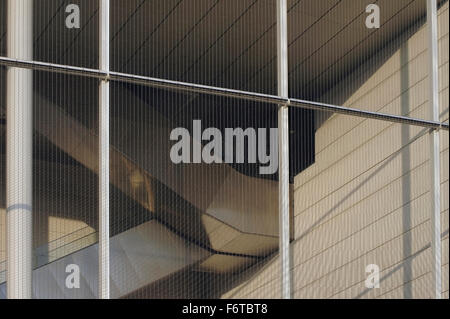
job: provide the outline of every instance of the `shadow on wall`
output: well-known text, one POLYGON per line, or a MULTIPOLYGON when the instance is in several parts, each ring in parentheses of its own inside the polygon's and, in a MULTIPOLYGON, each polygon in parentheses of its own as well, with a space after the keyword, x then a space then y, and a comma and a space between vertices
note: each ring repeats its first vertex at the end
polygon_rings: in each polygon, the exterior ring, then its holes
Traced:
MULTIPOLYGON (((345 103, 377 70, 403 46, 406 41, 420 29, 425 24, 425 19, 423 17, 396 38, 388 43, 375 54, 362 62, 361 64, 357 66, 354 72, 350 72, 347 77, 342 80, 327 93, 317 100, 321 102, 337 105, 345 105, 345 103)), ((335 113, 325 112, 317 112, 315 120, 315 130, 319 129, 325 121, 326 121, 335 113)), ((357 106, 356 108, 361 108, 361 106, 357 106)))
MULTIPOLYGON (((424 128, 412 137, 410 131, 410 126, 406 125, 401 125, 401 148, 384 160, 384 163, 374 171, 365 179, 350 191, 303 233, 296 238, 294 242, 300 241, 309 235, 316 227, 345 202, 350 199, 352 195, 365 184, 378 175, 390 162, 399 157, 401 158, 401 169, 403 176, 401 177, 402 191, 401 195, 403 204, 402 211, 402 261, 392 270, 380 278, 380 282, 384 281, 397 272, 401 270, 403 278, 403 299, 410 299, 414 297, 412 289, 413 273, 412 266, 415 258, 427 251, 430 245, 425 246, 413 254, 412 247, 413 240, 411 230, 412 228, 411 205, 404 205, 411 201, 411 177, 408 173, 411 169, 411 160, 410 145, 427 133, 428 129, 424 128)), ((397 39, 387 46, 387 53, 379 54, 373 58, 376 63, 368 63, 363 67, 372 71, 359 79, 352 84, 352 91, 334 100, 326 100, 324 102, 342 105, 373 73, 379 67, 394 53, 399 51, 401 65, 407 65, 409 61, 408 46, 407 40, 423 25, 424 21, 421 20, 400 37, 402 41, 397 39)), ((401 115, 408 115, 412 110, 410 109, 411 105, 409 88, 410 82, 410 74, 409 67, 403 67, 400 80, 401 96, 401 115)), ((317 129, 332 115, 323 113, 318 116, 317 129)), ((371 291, 366 289, 354 298, 361 298, 371 291)), ((441 239, 448 235, 448 228, 441 235, 441 239)), ((449 112, 446 109, 441 116, 449 112)), ((349 85, 349 83, 345 83, 342 85, 349 85)))
MULTIPOLYGON (((424 24, 423 17, 398 37, 394 39, 373 56, 358 66, 354 74, 350 73, 347 78, 343 80, 320 99, 321 102, 338 105, 342 105, 390 58, 401 49, 401 53, 402 65, 408 62, 407 40, 419 30, 424 24)), ((375 177, 393 160, 399 156, 402 158, 402 172, 408 172, 410 169, 410 153, 408 145, 416 140, 428 131, 425 129, 421 131, 416 135, 411 137, 409 133, 409 127, 404 125, 402 129, 402 145, 407 145, 394 153, 376 170, 371 174, 344 197, 339 200, 334 206, 319 218, 304 233, 300 234, 291 244, 299 242, 307 236, 323 221, 338 208, 343 204, 361 187, 375 177)), ((404 278, 405 283, 412 280, 412 262, 413 258, 420 254, 425 248, 411 256, 411 235, 409 232, 411 225, 410 208, 405 207, 403 213, 403 232, 408 233, 404 236, 403 247, 404 262, 392 272, 403 270, 404 278)), ((264 274, 265 269, 271 264, 275 262, 278 256, 276 253, 267 264, 262 268, 250 267, 241 277, 241 281, 235 285, 235 290, 230 297, 238 296, 240 291, 247 286, 241 283, 250 280, 264 274)), ((333 114, 325 112, 317 112, 315 119, 315 129, 317 130, 333 114)), ((411 194, 409 177, 403 179, 403 202, 406 203, 410 201, 411 194)), ((408 88, 409 78, 408 68, 403 68, 404 72, 401 78, 401 88, 403 93, 408 88)), ((409 94, 402 94, 402 114, 408 114, 410 105, 409 94)), ((412 298, 412 293, 410 285, 404 285, 404 298, 412 298)), ((295 272, 292 272, 292 283, 296 282, 295 276, 295 272)), ((365 290, 358 298, 368 292, 365 290)), ((385 280, 384 276, 381 280, 385 280)))
MULTIPOLYGON (((405 281, 403 287, 403 298, 409 298, 409 299, 413 298, 412 291, 411 265, 412 265, 414 259, 417 258, 420 254, 424 253, 431 248, 430 243, 417 251, 413 254, 405 258, 405 260, 383 276, 381 276, 379 282, 382 283, 392 276, 397 272, 403 270, 404 274, 404 280, 409 279, 409 281, 405 281), (404 269, 409 267, 409 272, 404 269), (405 265, 409 265, 406 268, 405 265)), ((370 289, 366 289, 356 296, 355 299, 359 299, 363 297, 368 293, 369 293, 370 289)), ((449 233, 448 229, 441 234, 441 239, 445 238, 449 233)))

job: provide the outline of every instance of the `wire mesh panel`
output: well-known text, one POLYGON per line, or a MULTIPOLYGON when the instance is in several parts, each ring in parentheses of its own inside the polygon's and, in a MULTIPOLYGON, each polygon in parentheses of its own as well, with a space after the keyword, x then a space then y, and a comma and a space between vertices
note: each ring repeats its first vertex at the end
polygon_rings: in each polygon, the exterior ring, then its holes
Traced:
MULTIPOLYGON (((334 115, 319 127, 316 133, 316 161, 314 165, 297 176, 295 180, 295 232, 293 266, 294 288, 294 298, 433 298, 434 286, 431 275, 432 259, 430 246, 431 236, 431 172, 429 154, 423 151, 429 148, 428 129, 370 120, 359 120, 357 125, 349 124, 354 120, 346 116, 334 115), (347 133, 339 133, 339 127, 351 128, 347 133)), ((441 144, 441 159, 442 163, 441 180, 442 205, 441 209, 442 231, 442 259, 444 291, 448 290, 448 251, 446 247, 448 240, 448 133, 441 144)))
MULTIPOLYGON (((429 298, 434 296, 434 283, 432 278, 431 223, 432 208, 431 193, 431 174, 428 129, 330 113, 316 112, 309 123, 315 127, 313 153, 306 156, 314 159, 314 164, 294 173, 293 196, 294 213, 291 270, 293 298, 429 298)), ((298 98, 393 114, 429 119, 430 115, 427 49, 428 40, 424 23, 425 1, 385 2, 381 12, 382 22, 379 29, 369 31, 365 23, 367 2, 336 1, 332 2, 292 1, 288 5, 289 33, 290 95, 298 98)), ((441 169, 441 227, 443 296, 448 295, 448 133, 442 130, 440 151, 441 169)), ((279 257, 275 258, 245 285, 235 291, 232 297, 245 297, 256 298, 260 296, 280 298, 279 257)), ((448 2, 439 9, 440 32, 439 39, 441 121, 448 120, 448 98, 446 94, 448 83, 448 41, 446 19, 448 2)), ((290 153, 298 153, 298 146, 290 144, 290 153)), ((295 130, 295 124, 290 123, 290 131, 295 130)))
MULTIPOLYGON (((277 107, 205 95, 154 89, 133 85, 113 84, 111 102, 111 144, 114 148, 111 154, 111 207, 117 207, 120 216, 111 215, 111 268, 111 295, 117 297, 141 298, 188 297, 218 298, 242 282, 248 273, 258 270, 277 249, 278 245, 277 125, 277 107), (113 262, 124 259, 128 248, 123 243, 125 239, 134 249, 123 262, 113 262), (232 138, 225 139, 230 130, 232 138)), ((276 68, 269 60, 276 58, 274 2, 268 1, 111 1, 111 70, 180 81, 267 93, 276 93, 276 68)))
MULTIPOLYGON (((315 123, 315 163, 294 178, 294 231, 292 271, 293 281, 293 297, 298 298, 429 298, 434 296, 434 283, 432 279, 431 222, 432 209, 431 192, 431 174, 428 129, 329 113, 317 113, 315 123)), ((417 7, 424 9, 425 1, 412 1, 396 15, 392 14, 393 6, 400 5, 401 1, 387 5, 393 17, 390 21, 398 32, 394 38, 377 49, 375 53, 363 55, 361 62, 355 69, 344 63, 345 56, 322 75, 329 78, 320 85, 315 81, 304 93, 294 93, 305 80, 297 78, 291 73, 292 94, 306 94, 300 97, 372 111, 430 119, 430 114, 427 49, 427 35, 423 17, 402 31, 400 25, 415 15, 410 10, 417 7)), ((448 131, 441 131, 441 190, 442 292, 448 294, 448 131)), ((441 121, 448 119, 448 99, 445 92, 448 86, 448 54, 444 49, 448 44, 445 28, 441 22, 440 48, 440 77, 441 121)), ((321 64, 331 64, 330 55, 336 55, 344 39, 350 41, 368 32, 363 25, 360 29, 346 32, 348 36, 337 42, 338 35, 333 35, 328 45, 330 49, 318 53, 317 64, 304 64, 317 71, 321 64)), ((448 2, 439 11, 440 22, 448 13, 448 2)), ((323 36, 337 28, 325 26, 325 31, 317 33, 323 36)), ((362 56, 354 49, 346 48, 349 55, 362 56)), ((326 8, 321 8, 326 16, 334 13, 337 9, 328 12, 326 8)), ((373 32, 382 32, 387 23, 373 32)), ((296 55, 295 49, 291 49, 291 54, 296 55)))
MULTIPOLYGON (((290 20, 289 39, 290 73, 290 92, 292 97, 337 104, 359 109, 420 118, 430 120, 430 112, 421 112, 417 107, 424 105, 428 97, 428 35, 426 27, 426 0, 387 1, 380 0, 376 1, 299 1, 289 15, 290 20), (417 93, 410 97, 412 104, 411 109, 403 109, 400 102, 401 94, 413 87, 417 93), (378 83, 378 87, 389 94, 376 95, 375 90, 368 92, 367 81, 378 83), (384 70, 383 76, 377 76, 380 70, 384 70), (368 93, 355 95, 355 91, 368 93)), ((440 37, 440 48, 445 51, 449 41, 445 37, 440 37)), ((445 67, 445 60, 441 60, 440 66, 445 67)), ((442 6, 447 1, 438 1, 442 6)))
POLYGON ((92 68, 98 68, 98 25, 99 21, 98 14, 98 1, 84 0, 66 0, 62 1, 48 0, 40 0, 33 3, 34 16, 33 25, 33 34, 34 50, 33 59, 39 61, 92 68))
POLYGON ((111 70, 168 79, 266 93, 276 93, 276 65, 272 63, 276 56, 276 18, 274 14, 275 2, 265 0, 225 1, 190 1, 182 0, 160 1, 150 1, 136 0, 130 1, 112 0, 111 5, 111 70))
POLYGON ((277 140, 277 110, 275 106, 202 95, 196 97, 195 103, 188 104, 193 98, 192 94, 180 93, 131 85, 113 84, 111 104, 111 144, 113 148, 111 155, 111 208, 119 215, 111 215, 111 294, 115 297, 142 298, 218 298, 243 281, 249 272, 258 270, 278 249, 278 195, 277 174, 278 165, 277 140))
MULTIPOLYGON (((356 120, 348 116, 335 114, 317 127, 316 136, 315 163, 294 177, 294 204, 293 239, 291 243, 291 254, 292 297, 301 299, 308 298, 432 298, 434 294, 434 284, 431 273, 433 257, 430 246, 432 225, 430 219, 432 211, 430 155, 425 150, 429 149, 429 129, 366 119, 356 120), (349 129, 342 133, 344 127, 349 129)), ((237 298, 280 298, 279 257, 275 257, 244 285, 235 290, 231 296, 237 298)), ((449 229, 448 212, 448 132, 442 132, 440 152, 441 168, 441 203, 442 289, 444 297, 448 295, 448 233, 449 229)))
POLYGON ((36 298, 93 298, 97 296, 98 268, 97 244, 98 238, 98 108, 98 84, 97 80, 43 72, 34 72, 34 92, 33 183, 33 222, 34 256, 33 289, 36 298))
MULTIPOLYGON (((32 174, 30 188, 32 192, 32 230, 32 293, 31 298, 93 298, 97 296, 98 262, 96 242, 98 237, 98 183, 97 179, 98 161, 98 118, 97 114, 98 86, 97 80, 30 70, 26 75, 21 68, 15 80, 5 81, 6 68, 1 67, 1 97, 2 131, 13 129, 18 136, 32 128, 32 174), (27 114, 16 113, 19 118, 16 122, 6 123, 6 87, 10 85, 8 107, 23 108, 20 104, 30 100, 32 105, 27 114), (29 128, 20 117, 26 118, 32 115, 29 128), (27 79, 33 79, 29 90, 27 79), (19 122, 23 124, 13 128, 19 122)), ((2 0, 0 4, 0 55, 25 60, 33 60, 75 66, 98 68, 98 1, 33 1, 17 2, 2 0), (14 31, 7 33, 7 23, 14 24, 14 31), (22 20, 17 21, 18 15, 22 20)), ((5 298, 7 285, 4 248, 6 239, 5 218, 2 212, 0 275, 1 296, 5 298)), ((6 188, 6 151, 2 151, 2 194, 6 188)), ((20 243, 11 243, 8 254, 21 254, 20 243)), ((22 149, 21 141, 12 146, 12 139, 8 139, 8 149, 22 149)), ((26 171, 18 171, 10 174, 28 176, 26 171)), ((2 150, 6 146, 5 134, 2 134, 2 150)), ((11 207, 24 205, 19 202, 11 207)), ((24 156, 23 161, 29 160, 24 156)))
MULTIPOLYGON (((277 1, 268 0, 230 0, 110 1, 109 25, 100 26, 99 1, 32 1, 31 21, 19 21, 8 34, 7 22, 19 20, 19 11, 10 9, 19 2, 0 0, 0 56, 62 64, 48 72, 19 68, 0 66, 0 298, 7 296, 6 223, 7 209, 32 211, 32 265, 32 296, 39 298, 92 298, 109 296, 109 292, 99 294, 99 277, 99 237, 104 220, 109 220, 109 267, 100 266, 102 270, 110 269, 110 297, 115 298, 281 298, 284 285, 289 284, 293 298, 433 298, 431 229, 433 202, 431 139, 428 128, 369 118, 326 112, 297 101, 308 100, 366 111, 431 120, 429 36, 425 0, 320 0, 287 0, 288 41, 289 139, 290 283, 283 282, 279 251, 280 154, 279 107, 278 85, 283 72, 277 71, 277 40, 277 1), (99 29, 110 33, 111 74, 104 75, 109 63, 99 64, 99 46, 109 47, 99 39, 99 29), (17 197, 24 202, 8 203, 7 191, 19 185, 23 192, 32 189, 32 206, 25 203, 27 196, 17 197), (32 166, 31 180, 25 170, 7 170, 20 155, 32 166), (99 174, 108 168, 109 199, 99 186, 99 174), (101 149, 109 149, 109 165, 99 163, 101 149), (102 70, 74 74, 73 65, 102 70), (110 89, 110 96, 99 98, 99 82, 110 89), (109 125, 109 140, 99 145, 100 135, 109 125), (235 90, 259 93, 258 102, 250 101, 250 95, 235 90), (31 126, 32 156, 25 136, 31 126), (99 193, 110 202, 99 209, 99 193), (180 82, 192 83, 189 89, 180 90, 180 82), (109 112, 109 121, 99 115, 99 99, 103 115, 109 112), (24 136, 15 148, 5 141, 15 141, 24 136), (32 109, 32 125, 25 125, 32 109)), ((440 202, 443 296, 448 298, 448 130, 442 129, 440 135, 440 202)), ((448 1, 438 1, 438 53, 440 121, 448 123, 448 1)), ((26 245, 13 250, 15 259, 27 253, 26 245)))

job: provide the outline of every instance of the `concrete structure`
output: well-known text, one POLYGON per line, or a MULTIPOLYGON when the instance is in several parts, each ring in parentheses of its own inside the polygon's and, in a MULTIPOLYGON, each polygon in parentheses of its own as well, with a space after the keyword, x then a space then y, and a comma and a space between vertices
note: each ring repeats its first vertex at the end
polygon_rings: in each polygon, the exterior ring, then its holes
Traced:
MULTIPOLYGON (((293 263, 293 298, 433 298, 434 289, 431 278, 430 215, 428 209, 431 205, 429 140, 427 130, 400 125, 339 115, 335 115, 322 122, 316 133, 316 163, 295 177, 294 221, 295 235, 292 243, 293 263), (369 264, 378 264, 381 270, 380 289, 367 289, 365 267, 369 264)), ((369 110, 427 118, 429 111, 427 39, 426 25, 422 25, 397 48, 387 47, 361 67, 369 74, 364 80, 348 75, 355 86, 354 93, 346 97, 342 86, 337 85, 324 95, 321 100, 369 110)), ((441 189, 442 297, 448 298, 449 269, 448 258, 448 165, 449 161, 448 132, 440 131, 441 189)), ((279 297, 278 259, 276 256, 272 261, 249 280, 223 296, 239 298, 279 297)), ((449 100, 448 93, 449 62, 448 57, 448 2, 439 11, 439 81, 440 121, 448 121, 449 100)))
POLYGON ((367 1, 293 0, 198 1, 194 7, 189 1, 89 0, 70 1, 80 7, 80 29, 66 27, 66 2, 46 1, 29 9, 27 23, 9 23, 34 1, 0 1, 0 115, 0 190, 0 298, 220 298, 423 298, 448 297, 448 109, 448 1, 438 1, 437 36, 439 118, 431 117, 430 61, 428 43, 434 43, 427 28, 426 0, 380 0, 381 28, 369 30, 365 25, 367 1), (258 174, 258 164, 173 164, 169 158, 173 128, 189 128, 195 118, 221 131, 228 127, 279 128, 280 173, 270 177, 258 174), (441 286, 433 279, 435 260, 433 237, 433 187, 437 182, 440 187, 441 286), (439 134, 440 179, 433 179, 431 137, 439 134), (380 288, 368 289, 366 268, 373 263, 380 268, 380 288), (67 284, 72 264, 80 268, 79 289, 67 284), (28 45, 31 52, 22 57, 11 51, 15 44, 28 45), (295 98, 313 101, 308 109, 294 107, 295 98), (50 63, 24 65, 1 57, 50 63), (173 90, 181 82, 208 85, 206 89, 187 85, 173 90), (334 115, 324 111, 324 103, 336 105, 334 115), (23 83, 11 79, 15 73, 24 74, 23 83), (12 106, 10 96, 19 96, 22 100, 12 106), (157 82, 151 78, 174 80, 172 84, 157 82), (15 226, 27 227, 28 231, 15 232, 15 226), (277 249, 281 249, 284 262, 280 263, 277 249), (391 117, 383 114, 405 116, 394 121, 391 117), (27 212, 16 204, 27 203, 27 212), (430 134, 430 127, 443 127, 430 134))

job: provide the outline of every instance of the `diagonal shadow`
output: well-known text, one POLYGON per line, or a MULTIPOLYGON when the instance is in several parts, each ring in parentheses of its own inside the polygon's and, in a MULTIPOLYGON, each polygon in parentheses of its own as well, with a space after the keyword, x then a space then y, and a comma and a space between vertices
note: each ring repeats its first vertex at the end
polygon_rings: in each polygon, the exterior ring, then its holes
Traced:
MULTIPOLYGON (((427 249, 431 247, 431 246, 432 245, 428 244, 413 254, 409 256, 409 257, 394 268, 385 275, 380 278, 380 284, 391 276, 398 271, 406 267, 404 264, 409 264, 408 268, 411 268, 412 262, 413 259, 417 257, 422 253, 426 251, 427 249)), ((361 298, 370 291, 373 290, 368 288, 362 292, 355 297, 355 299, 359 299, 361 298)), ((408 281, 404 281, 404 285, 402 286, 409 286, 408 290, 412 289, 411 285, 406 284, 412 280, 414 279, 410 277, 408 281)), ((448 228, 446 231, 441 234, 441 239, 445 238, 449 233, 449 232, 448 228)), ((412 296, 412 294, 410 298, 411 300, 412 296)), ((403 288, 404 290, 405 292, 405 288, 403 288)))

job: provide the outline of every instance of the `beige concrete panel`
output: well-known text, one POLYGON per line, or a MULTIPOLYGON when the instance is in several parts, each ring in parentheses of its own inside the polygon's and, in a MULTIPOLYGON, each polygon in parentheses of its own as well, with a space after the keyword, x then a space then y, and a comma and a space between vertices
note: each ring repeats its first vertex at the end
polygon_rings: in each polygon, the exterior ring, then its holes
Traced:
MULTIPOLYGON (((366 226, 378 219, 394 211, 403 207, 416 198, 423 197, 427 205, 429 205, 429 186, 422 181, 427 180, 429 173, 429 167, 427 162, 408 172, 404 175, 396 177, 393 181, 385 184, 383 182, 378 190, 366 192, 367 196, 363 195, 353 198, 344 194, 342 197, 349 200, 341 204, 335 200, 325 200, 320 202, 295 218, 294 226, 296 233, 295 239, 300 240, 311 235, 315 237, 314 232, 319 229, 323 230, 327 236, 318 241, 310 240, 320 247, 322 242, 332 242, 338 238, 333 237, 333 234, 343 237, 350 235, 352 231, 366 226), (403 188, 407 181, 410 186, 406 193, 403 188)), ((448 210, 448 181, 441 183, 441 212, 448 210)), ((425 205, 423 215, 428 216, 425 212, 428 210, 425 205)), ((448 221, 442 225, 448 228, 448 221)), ((372 179, 368 182, 375 182, 372 179)))
MULTIPOLYGON (((449 265, 447 262, 442 268, 442 291, 448 291, 449 289, 449 265)), ((448 244, 447 247, 448 249, 448 244)))
MULTIPOLYGON (((422 33, 423 41, 414 41, 410 40, 408 46, 408 52, 403 54, 413 61, 409 64, 405 65, 406 61, 393 65, 394 61, 400 61, 400 51, 395 54, 362 86, 346 101, 345 105, 351 107, 367 108, 370 105, 376 105, 371 110, 387 111, 383 110, 383 104, 380 103, 381 99, 389 100, 399 95, 400 91, 395 94, 394 89, 394 96, 388 92, 393 92, 392 88, 398 88, 401 82, 392 79, 397 79, 408 69, 413 70, 408 73, 410 87, 418 81, 425 81, 427 74, 426 63, 422 63, 414 61, 418 59, 422 60, 427 58, 425 31, 421 30, 418 34, 422 33), (409 52, 411 47, 416 49, 418 42, 424 46, 419 53, 409 52), (377 75, 382 75, 378 80, 374 79, 377 75), (358 105, 354 105, 353 99, 356 99, 358 105), (414 83, 410 80, 418 77, 414 83), (382 95, 377 93, 383 91, 382 95), (360 98, 367 99, 361 101, 360 98), (368 89, 364 86, 370 86, 368 89), (403 65, 402 69, 399 68, 403 65)), ((361 119, 349 117, 347 120, 348 124, 342 122, 335 126, 331 125, 335 116, 328 121, 327 127, 321 129, 317 134, 324 134, 329 137, 324 139, 318 138, 316 145, 316 152, 319 153, 328 145, 345 134, 344 133, 361 121, 361 119)), ((441 90, 448 87, 448 72, 448 55, 442 55, 440 62, 440 73, 442 74, 440 84, 441 90)), ((442 52, 448 51, 448 35, 439 41, 439 47, 442 52)), ((333 95, 340 94, 339 84, 336 89, 330 91, 327 95, 330 99, 334 100, 333 95)), ((342 82, 348 85, 347 81, 342 82)), ((412 39, 418 35, 415 34, 412 39)))
POLYGON ((222 247, 222 251, 231 251, 246 255, 257 256, 265 256, 269 255, 278 249, 279 241, 278 237, 274 236, 265 236, 243 233, 222 247))
MULTIPOLYGON (((425 130, 418 128, 404 128, 400 125, 339 115, 335 115, 326 121, 316 132, 316 162, 295 178, 295 241, 293 245, 294 262, 293 279, 297 289, 296 297, 313 296, 326 297, 353 298, 364 290, 365 266, 373 260, 378 260, 384 274, 394 271, 384 282, 389 289, 371 293, 368 297, 404 297, 405 292, 417 298, 430 296, 429 255, 429 215, 429 174, 427 134, 420 136, 425 130), (407 149, 398 150, 406 144, 401 137, 403 132, 410 143, 407 149), (409 154, 410 158, 403 168, 401 156, 409 154), (402 228, 405 221, 411 231, 405 234, 402 228), (404 182, 408 182, 407 199, 405 196, 404 182), (412 257, 402 264, 405 253, 412 257), (403 220, 406 215, 409 220, 403 220)), ((428 118, 428 107, 427 30, 425 25, 411 37, 401 50, 397 51, 350 96, 345 98, 344 105, 395 114, 405 112, 403 103, 406 99, 410 117, 428 118)), ((441 119, 448 119, 448 2, 439 11, 440 38, 439 47, 441 119)), ((448 256, 448 132, 441 131, 441 220, 443 233, 447 232, 443 240, 443 280, 447 280, 448 256)), ((239 296, 247 296, 257 291, 265 292, 274 279, 266 278, 267 272, 257 274, 240 289, 239 296)), ((348 89, 349 81, 343 81, 325 95, 322 100, 335 103, 344 97, 341 92, 344 84, 348 89)), ((360 69, 348 76, 355 79, 360 69)))
POLYGON ((279 280, 274 280, 272 281, 268 281, 264 283, 264 284, 253 289, 249 289, 246 287, 242 290, 235 292, 235 294, 228 297, 223 298, 236 299, 281 299, 281 286, 279 280))
MULTIPOLYGON (((310 181, 337 162, 346 158, 353 152, 367 143, 385 130, 392 129, 393 126, 400 126, 402 125, 381 121, 355 119, 354 117, 344 116, 333 117, 336 126, 343 127, 347 127, 348 122, 353 122, 358 120, 359 124, 331 144, 326 148, 316 154, 316 163, 296 177, 295 184, 296 189, 310 181)), ((427 118, 429 110, 427 102, 427 85, 426 77, 417 84, 417 89, 408 91, 403 95, 396 98, 382 110, 392 114, 400 114, 403 105, 406 100, 411 107, 411 116, 421 118, 427 118)), ((320 137, 317 132, 317 140, 329 140, 338 135, 332 130, 329 136, 320 137)), ((327 125, 331 122, 327 122, 319 131, 320 133, 327 125)), ((411 140, 414 135, 410 135, 411 140)))
POLYGON ((448 123, 449 119, 449 88, 447 87, 439 93, 440 114, 440 120, 444 122, 448 123))
MULTIPOLYGON (((429 263, 430 253, 428 248, 427 250, 427 254, 421 254, 428 259, 422 258, 421 262, 418 260, 414 262, 417 268, 418 263, 422 263, 423 271, 422 269, 423 274, 417 274, 414 278, 405 283, 401 283, 398 287, 387 292, 384 286, 395 284, 395 277, 397 276, 397 283, 402 281, 398 276, 404 275, 404 281, 410 279, 405 274, 405 269, 409 273, 414 269, 412 265, 403 263, 395 265, 387 269, 383 269, 380 276, 380 289, 368 290, 365 286, 363 281, 356 284, 333 296, 333 298, 391 298, 395 295, 399 298, 404 298, 405 294, 413 297, 414 298, 429 298, 432 296, 431 285, 431 278, 429 270, 430 265, 429 263), (424 280, 422 285, 418 287, 411 283, 423 277, 426 277, 426 281, 424 280), (400 275, 394 274, 396 273, 400 273, 400 275)), ((446 263, 443 257, 442 275, 443 291, 448 291, 448 261, 446 263)), ((448 239, 442 241, 443 247, 443 251, 447 250, 446 259, 448 260, 448 239)))
MULTIPOLYGON (((363 120, 359 119, 360 123, 320 152, 316 154, 316 160, 314 166, 307 169, 296 177, 296 189, 314 178, 319 174, 340 160, 344 158, 353 152, 358 148, 363 146, 383 131, 388 129, 395 125, 400 125, 383 121, 363 120)), ((425 94, 427 86, 426 81, 421 81, 418 85, 418 89, 411 92, 415 96, 409 96, 408 100, 414 109, 411 115, 416 116, 422 116, 426 114, 426 106, 423 105, 427 100, 425 94)), ((385 107, 392 114, 397 114, 401 113, 402 103, 402 97, 397 97, 385 107)), ((345 127, 348 121, 353 121, 357 119, 347 116, 342 116, 335 119, 337 125, 345 127)), ((335 134, 328 136, 324 136, 321 140, 329 140, 336 136, 335 134)))
POLYGON ((449 4, 447 1, 438 11, 438 36, 439 38, 449 33, 449 22, 448 24, 449 18, 449 4))
POLYGON ((281 297, 281 281, 279 280, 275 280, 270 282, 263 286, 259 287, 256 289, 242 296, 241 298, 246 299, 257 299, 261 298, 272 299, 280 299, 281 297))
POLYGON ((223 251, 223 247, 229 242, 241 234, 242 233, 233 228, 206 214, 203 214, 201 218, 203 223, 208 231, 208 236, 211 246, 223 251))
MULTIPOLYGON (((449 183, 448 178, 444 183, 441 179, 441 195, 442 193, 441 200, 441 212, 447 211, 449 208, 449 197, 447 196, 449 193, 449 183)), ((445 227, 447 227, 447 230, 449 225, 448 220, 440 226, 445 227)), ((448 155, 447 157, 447 164, 448 162, 448 155)))
POLYGON ((85 223, 81 221, 62 218, 53 216, 49 216, 48 220, 49 226, 49 231, 62 233, 63 234, 70 234, 77 231, 82 230, 86 233, 86 234, 91 232, 95 230, 94 229, 90 227, 85 223))
POLYGON ((278 255, 274 256, 271 260, 248 279, 239 285, 235 287, 223 295, 222 298, 251 298, 246 296, 253 293, 254 291, 258 290, 261 295, 258 297, 262 298, 266 298, 263 293, 265 289, 268 293, 279 279, 280 265, 278 255))
MULTIPOLYGON (((363 282, 366 278, 365 269, 368 264, 377 264, 381 270, 390 268, 404 261, 406 251, 411 257, 411 264, 407 263, 408 278, 414 278, 415 274, 419 275, 429 270, 430 253, 428 248, 429 242, 429 222, 424 222, 409 232, 399 236, 388 242, 382 241, 381 245, 371 248, 358 245, 359 238, 355 238, 351 241, 353 245, 348 244, 340 247, 336 247, 328 252, 311 260, 293 270, 296 278, 294 291, 297 298, 310 297, 315 297, 327 298, 359 282, 363 282), (425 254, 423 261, 418 257, 425 254)), ((404 276, 390 277, 392 282, 385 285, 386 292, 402 283, 403 277, 404 276)), ((377 236, 367 232, 364 237, 377 236)), ((389 228, 391 224, 387 222, 385 227, 389 228)))
MULTIPOLYGON (((295 289, 299 289, 303 286, 328 274, 332 274, 337 270, 341 271, 347 265, 365 256, 373 251, 379 251, 381 255, 377 257, 375 261, 365 264, 374 263, 378 265, 383 269, 424 248, 428 243, 430 235, 429 221, 428 219, 417 225, 415 219, 411 219, 411 224, 416 226, 410 232, 402 233, 401 229, 404 216, 399 213, 390 215, 379 222, 356 234, 338 243, 332 247, 296 266, 294 273, 299 275, 299 280, 295 289)), ((298 245, 302 244, 299 241, 294 249, 294 255, 299 250, 298 245)), ((343 272, 341 276, 351 276, 355 274, 343 272)))
POLYGON ((332 250, 337 249, 339 243, 346 240, 348 244, 365 247, 366 245, 372 247, 371 242, 381 243, 379 240, 373 240, 371 236, 375 236, 379 233, 380 240, 384 240, 388 241, 391 237, 384 231, 384 227, 389 227, 383 223, 383 219, 394 219, 398 222, 398 226, 392 226, 391 231, 394 231, 391 236, 395 236, 428 219, 427 209, 430 204, 429 196, 426 191, 416 198, 407 203, 403 203, 394 192, 399 190, 386 189, 386 193, 384 197, 380 194, 376 194, 372 197, 376 202, 364 201, 353 207, 347 212, 332 219, 328 222, 308 231, 297 239, 299 244, 295 252, 294 262, 294 266, 319 254, 327 249, 332 250), (358 237, 361 242, 353 243, 353 237, 358 237), (357 235, 362 232, 361 236, 357 235))
POLYGON ((211 215, 227 224, 232 225, 244 232, 274 236, 278 236, 278 183, 272 181, 246 177, 233 171, 228 174, 222 186, 218 189, 214 198, 206 210, 207 214, 211 215), (238 215, 237 212, 243 212, 238 215))
POLYGON ((376 166, 381 166, 383 162, 395 161, 399 157, 404 161, 400 168, 404 171, 410 167, 414 167, 420 163, 427 154, 423 149, 428 148, 428 140, 423 142, 423 148, 418 150, 417 143, 410 143, 408 146, 404 144, 404 140, 409 136, 408 141, 415 137, 425 139, 427 134, 425 130, 415 127, 398 125, 394 125, 390 129, 383 132, 341 160, 331 167, 324 171, 309 182, 296 189, 295 197, 307 193, 312 195, 302 197, 300 202, 296 197, 296 208, 295 215, 297 215, 305 209, 331 195, 336 191, 355 183, 365 176, 376 166))
POLYGON ((379 297, 381 299, 400 299, 404 298, 405 291, 414 291, 413 298, 420 299, 429 299, 432 293, 429 288, 431 285, 431 274, 429 273, 422 276, 413 280, 413 281, 407 283, 379 297))
MULTIPOLYGON (((302 188, 303 194, 299 189, 295 194, 295 207, 296 211, 295 218, 304 225, 296 229, 296 232, 301 233, 305 230, 310 228, 318 219, 322 222, 358 202, 381 189, 409 172, 410 168, 415 168, 420 166, 424 166, 428 158, 427 154, 419 151, 428 145, 428 140, 426 135, 419 139, 416 143, 410 144, 410 154, 417 154, 417 156, 412 156, 409 165, 404 165, 402 154, 409 154, 404 150, 380 162, 352 180, 350 180, 340 188, 333 192, 330 190, 328 194, 325 189, 321 198, 314 198, 314 202, 307 197, 319 197, 314 193, 319 193, 324 184, 325 180, 340 177, 345 178, 346 174, 339 170, 333 172, 324 176, 308 188, 302 188)), ((429 182, 425 181, 417 181, 423 184, 422 187, 429 187, 429 182)))
POLYGON ((224 255, 216 254, 209 257, 198 265, 199 271, 212 272, 222 274, 227 273, 229 274, 241 271, 242 269, 247 267, 255 263, 255 260, 251 258, 236 256, 230 256, 224 255))
POLYGON ((276 236, 259 235, 255 234, 243 233, 203 213, 202 219, 208 232, 208 238, 211 246, 216 250, 223 252, 229 252, 231 251, 238 254, 257 256, 265 256, 278 248, 278 237, 276 236))

